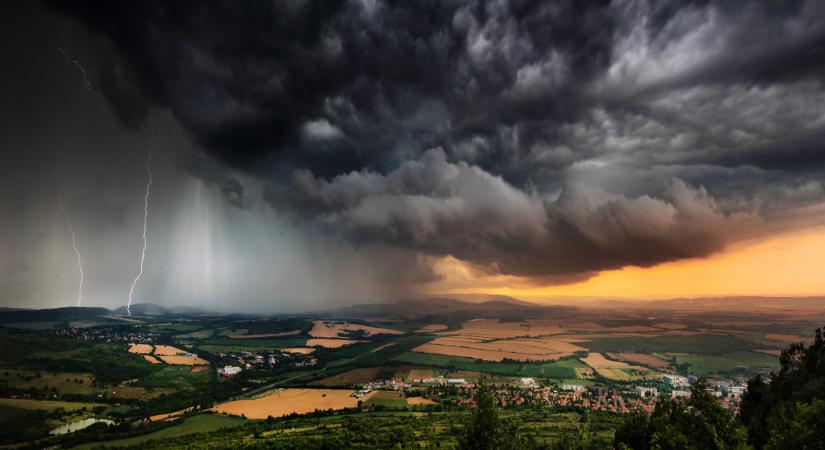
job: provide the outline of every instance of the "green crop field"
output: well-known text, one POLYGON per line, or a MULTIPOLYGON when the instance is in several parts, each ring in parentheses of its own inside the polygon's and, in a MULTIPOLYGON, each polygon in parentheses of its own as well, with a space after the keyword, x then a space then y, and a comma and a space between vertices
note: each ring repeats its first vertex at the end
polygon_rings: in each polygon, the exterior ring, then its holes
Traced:
MULTIPOLYGON (((392 411, 378 412, 374 411, 312 418, 300 418, 277 420, 273 423, 262 421, 248 422, 246 426, 233 425, 231 429, 205 434, 178 434, 184 432, 178 426, 140 437, 94 444, 111 446, 138 445, 143 449, 178 448, 229 448, 255 444, 259 448, 341 448, 344 443, 350 448, 393 448, 395 443, 402 442, 401 448, 434 448, 455 449, 457 444, 457 435, 468 416, 465 412, 419 413, 392 411)), ((578 413, 556 413, 522 410, 502 412, 503 417, 517 421, 521 426, 521 432, 532 436, 537 442, 550 444, 557 441, 566 435, 586 429, 592 448, 607 448, 612 438, 613 432, 621 419, 615 415, 596 413, 589 414, 586 420, 578 413)), ((203 433, 214 430, 204 426, 203 433)), ((79 448, 94 448, 93 444, 79 448)))
POLYGON ((290 337, 286 338, 272 338, 250 339, 212 338, 200 341, 199 348, 212 352, 217 351, 245 351, 267 349, 277 349, 291 347, 296 347, 305 345, 307 338, 301 338, 290 337))
POLYGON ((42 330, 58 328, 64 325, 64 322, 50 321, 34 321, 30 322, 20 322, 4 323, 1 325, 11 328, 21 329, 28 330, 42 330))
POLYGON ((407 407, 407 401, 400 392, 392 391, 378 391, 364 403, 368 406, 382 406, 390 408, 403 408, 407 407))
POLYGON ((750 343, 730 335, 704 334, 699 335, 681 336, 622 337, 605 337, 597 338, 578 344, 597 352, 640 352, 644 353, 661 352, 678 352, 687 353, 720 354, 750 349, 750 343))
POLYGON ((777 357, 765 354, 759 353, 741 351, 718 355, 696 355, 692 354, 684 355, 680 354, 674 355, 678 364, 688 363, 688 373, 702 376, 732 372, 738 367, 742 366, 747 368, 749 372, 760 369, 773 369, 778 367, 779 361, 777 357))
POLYGON ((197 385, 209 382, 211 374, 207 371, 199 372, 190 372, 190 366, 161 366, 161 369, 147 377, 139 380, 137 386, 149 388, 161 388, 174 387, 180 389, 194 389, 197 385))
POLYGON ((106 405, 98 403, 71 402, 47 400, 19 399, 0 398, 0 405, 23 409, 40 410, 44 410, 48 411, 60 409, 67 411, 76 411, 84 408, 90 410, 97 407, 106 405))
POLYGON ((468 358, 413 352, 406 352, 393 358, 393 361, 420 365, 441 367, 451 369, 474 371, 486 373, 530 377, 557 378, 576 378, 575 369, 588 367, 576 359, 571 358, 539 364, 509 364, 479 361, 468 358))
POLYGON ((146 435, 123 439, 79 446, 75 449, 89 449, 102 446, 111 447, 124 447, 141 445, 154 440, 160 441, 198 433, 206 433, 225 428, 238 427, 248 422, 244 419, 216 414, 205 414, 195 416, 185 419, 183 423, 152 433, 146 435))
POLYGON ((86 373, 68 372, 55 372, 24 370, 0 369, 0 384, 19 389, 53 390, 62 395, 89 395, 97 391, 91 387, 94 377, 90 374, 86 373))

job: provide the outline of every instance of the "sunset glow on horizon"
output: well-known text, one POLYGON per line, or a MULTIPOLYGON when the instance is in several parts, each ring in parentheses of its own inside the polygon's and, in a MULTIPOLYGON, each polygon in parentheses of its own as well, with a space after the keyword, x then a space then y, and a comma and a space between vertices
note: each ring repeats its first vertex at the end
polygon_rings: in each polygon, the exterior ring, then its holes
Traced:
POLYGON ((478 294, 505 295, 532 301, 540 301, 554 297, 597 297, 639 299, 656 299, 682 297, 753 296, 812 296, 825 294, 825 279, 822 262, 825 251, 825 225, 741 241, 716 254, 707 257, 675 261, 646 268, 632 266, 603 272, 583 282, 563 285, 535 285, 527 279, 509 276, 486 276, 476 273, 454 258, 442 261, 437 266, 444 279, 432 284, 430 292, 434 294, 478 294))

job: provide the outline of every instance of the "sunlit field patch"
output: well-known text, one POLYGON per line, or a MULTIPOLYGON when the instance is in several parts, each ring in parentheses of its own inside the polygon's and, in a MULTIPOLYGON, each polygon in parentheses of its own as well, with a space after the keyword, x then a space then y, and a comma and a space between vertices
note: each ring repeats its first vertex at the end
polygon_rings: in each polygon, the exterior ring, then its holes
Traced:
POLYGON ((339 348, 349 345, 359 343, 368 342, 369 341, 346 339, 331 339, 317 338, 307 339, 306 346, 312 347, 339 348))
POLYGON ((313 321, 313 326, 309 333, 310 336, 318 338, 328 338, 347 337, 350 333, 362 331, 364 336, 369 336, 383 334, 403 334, 402 331, 386 328, 382 328, 344 322, 334 322, 319 320, 313 321))
POLYGON ((649 354, 639 353, 608 353, 608 355, 611 359, 624 362, 640 364, 646 366, 660 368, 668 367, 668 361, 649 354))
POLYGON ((155 357, 151 355, 143 354, 145 355, 142 355, 145 360, 153 364, 161 364, 162 362, 155 357))
POLYGON ((655 374, 654 372, 642 367, 635 366, 619 361, 615 361, 608 359, 603 355, 599 353, 589 353, 588 356, 580 359, 597 373, 602 376, 609 379, 619 381, 626 381, 647 378, 655 374))
POLYGON ((315 352, 316 348, 306 347, 289 347, 281 349, 282 352, 290 353, 307 355, 312 353, 315 352))
POLYGON ((415 331, 417 333, 433 333, 445 330, 449 327, 443 324, 430 324, 424 326, 420 328, 415 331))
POLYGON ((209 362, 195 355, 187 356, 189 355, 178 355, 176 356, 160 356, 159 358, 168 364, 175 365, 202 366, 209 365, 209 362))
POLYGON ((212 409, 217 412, 256 419, 264 419, 269 416, 279 417, 295 413, 301 414, 319 410, 352 408, 357 407, 359 400, 366 401, 375 394, 376 390, 360 399, 351 396, 354 391, 343 389, 304 389, 298 388, 279 390, 263 397, 251 400, 238 400, 220 404, 212 409))
POLYGON ((152 352, 154 346, 147 344, 131 344, 128 351, 131 353, 140 354, 148 354, 152 352))
POLYGON ((173 346, 163 345, 156 345, 153 354, 160 356, 171 356, 188 353, 181 349, 177 348, 173 346))

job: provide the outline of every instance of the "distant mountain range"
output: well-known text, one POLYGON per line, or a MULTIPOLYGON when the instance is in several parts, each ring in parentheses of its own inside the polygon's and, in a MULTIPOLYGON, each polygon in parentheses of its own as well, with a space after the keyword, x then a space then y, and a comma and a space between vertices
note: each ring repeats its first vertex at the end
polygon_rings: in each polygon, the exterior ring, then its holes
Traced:
MULTIPOLYGON (((111 316, 127 316, 128 312, 125 306, 112 310, 101 307, 65 307, 46 309, 26 309, 6 308, 0 309, 0 323, 38 322, 43 321, 81 321, 96 318, 111 316)), ((139 303, 131 306, 132 315, 138 317, 151 317, 177 315, 195 315, 206 314, 205 310, 186 306, 166 307, 151 303, 139 303)))
POLYGON ((529 316, 558 318, 564 315, 575 315, 576 311, 620 310, 677 311, 692 312, 711 311, 749 313, 804 310, 815 312, 825 312, 825 297, 729 297, 707 298, 681 298, 645 301, 640 301, 613 299, 583 299, 565 298, 563 303, 554 303, 552 299, 544 303, 529 302, 501 295, 492 296, 481 295, 452 295, 418 300, 405 300, 394 303, 368 304, 350 306, 336 309, 331 312, 344 315, 365 316, 398 316, 411 319, 429 316, 495 318, 503 319, 529 316))
POLYGON ((558 316, 571 315, 578 309, 567 306, 547 306, 522 301, 504 296, 497 296, 494 300, 474 299, 469 301, 452 298, 437 297, 417 300, 404 300, 394 303, 386 303, 355 305, 336 309, 329 312, 334 315, 349 316, 393 316, 408 319, 416 319, 431 316, 457 319, 480 318, 497 318, 503 320, 514 320, 523 318, 531 313, 545 315, 552 313, 558 316))
MULTIPOLYGON (((561 318, 579 315, 586 311, 596 312, 600 311, 621 310, 629 311, 714 312, 760 313, 806 311, 820 315, 825 314, 825 297, 757 297, 679 298, 663 300, 639 301, 611 299, 564 299, 564 304, 553 304, 551 300, 544 304, 529 302, 502 295, 471 294, 443 296, 424 299, 404 300, 392 303, 361 304, 336 308, 309 314, 334 317, 397 317, 413 320, 431 317, 458 320, 477 318, 495 318, 503 320, 520 320, 526 317, 540 318, 545 317, 561 318)), ((128 316, 126 306, 111 310, 100 307, 66 307, 47 309, 32 309, 0 308, 0 323, 52 321, 73 321, 110 316, 128 316)), ((153 318, 151 317, 215 314, 201 308, 182 306, 166 307, 151 303, 139 303, 131 306, 132 315, 136 317, 153 318)))

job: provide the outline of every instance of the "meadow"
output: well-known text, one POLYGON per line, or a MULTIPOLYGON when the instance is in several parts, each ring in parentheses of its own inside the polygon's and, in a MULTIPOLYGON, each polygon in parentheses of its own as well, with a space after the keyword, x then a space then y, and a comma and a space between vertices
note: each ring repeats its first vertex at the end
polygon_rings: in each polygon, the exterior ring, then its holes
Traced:
POLYGON ((163 442, 168 442, 168 440, 198 433, 209 433, 222 429, 226 429, 241 426, 248 422, 244 419, 216 414, 201 414, 184 419, 182 423, 171 427, 165 428, 159 431, 140 436, 122 439, 89 444, 84 444, 73 448, 80 450, 85 449, 92 449, 100 446, 113 447, 126 447, 151 445, 153 440, 155 444, 163 442))
POLYGON ((775 367, 777 358, 774 356, 758 353, 741 351, 715 355, 675 354, 671 356, 676 359, 677 364, 688 364, 687 371, 698 376, 706 376, 716 374, 728 374, 743 371, 749 373, 755 370, 769 370, 775 367))

